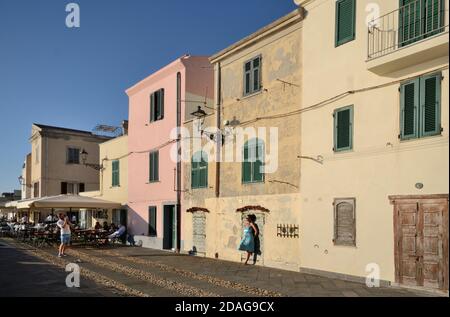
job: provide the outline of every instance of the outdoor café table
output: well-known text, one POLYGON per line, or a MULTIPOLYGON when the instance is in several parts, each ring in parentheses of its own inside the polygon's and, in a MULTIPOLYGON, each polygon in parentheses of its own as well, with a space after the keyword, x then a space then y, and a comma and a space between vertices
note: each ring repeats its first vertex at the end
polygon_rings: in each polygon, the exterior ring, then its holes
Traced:
POLYGON ((34 231, 32 234, 33 243, 35 246, 40 248, 45 246, 46 245, 51 246, 51 240, 52 234, 49 232, 43 231, 45 232, 34 231))

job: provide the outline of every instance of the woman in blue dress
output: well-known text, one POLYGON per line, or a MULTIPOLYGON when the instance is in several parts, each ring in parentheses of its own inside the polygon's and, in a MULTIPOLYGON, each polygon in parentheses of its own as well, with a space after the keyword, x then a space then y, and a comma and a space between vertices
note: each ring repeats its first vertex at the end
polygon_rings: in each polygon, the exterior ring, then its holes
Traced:
POLYGON ((258 234, 258 231, 253 222, 251 217, 249 215, 245 220, 244 225, 244 229, 243 238, 240 245, 239 250, 247 252, 247 258, 245 264, 246 265, 248 265, 248 261, 255 251, 255 236, 259 235, 258 234))

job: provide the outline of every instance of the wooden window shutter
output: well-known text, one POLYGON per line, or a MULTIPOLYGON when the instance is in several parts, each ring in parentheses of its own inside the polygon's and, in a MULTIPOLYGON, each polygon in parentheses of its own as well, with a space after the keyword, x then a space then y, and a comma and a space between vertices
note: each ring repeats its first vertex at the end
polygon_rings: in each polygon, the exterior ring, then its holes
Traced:
POLYGON ((208 161, 204 152, 202 152, 201 157, 201 161, 199 165, 199 187, 202 188, 207 188, 208 184, 208 161))
POLYGON ((250 150, 248 144, 244 146, 243 160, 242 167, 242 182, 245 183, 250 183, 252 180, 252 163, 250 160, 250 150))
POLYGON ((264 162, 264 148, 263 144, 258 141, 257 141, 255 153, 256 157, 253 163, 253 182, 260 182, 264 181, 264 174, 263 170, 264 162))
POLYGON ((156 113, 155 104, 155 95, 153 92, 150 97, 150 122, 152 122, 156 121, 156 116, 155 111, 156 113))
POLYGON ((151 206, 153 207, 149 207, 149 223, 148 221, 149 227, 149 236, 154 237, 158 236, 157 235, 157 207, 151 206))
POLYGON ((116 160, 112 162, 112 186, 115 187, 120 185, 120 162, 117 160, 116 160))
POLYGON ((340 151, 344 151, 353 149, 353 105, 348 107, 342 108, 335 111, 334 116, 334 126, 335 124, 334 138, 335 148, 333 149, 337 152, 340 151))
POLYGON ((422 5, 426 13, 425 20, 424 33, 426 33, 426 37, 428 37, 438 33, 441 31, 444 24, 445 10, 445 0, 422 0, 422 5))
POLYGON ((154 181, 154 153, 150 152, 152 153, 149 153, 149 181, 152 182, 154 181))
POLYGON ((199 185, 199 180, 198 165, 199 163, 195 161, 195 156, 192 161, 191 168, 191 186, 193 189, 197 189, 199 185))
POLYGON ((258 57, 253 60, 253 92, 256 92, 260 90, 261 88, 261 59, 262 58, 258 57))
POLYGON ((338 0, 336 3, 336 41, 335 45, 338 46, 348 42, 355 38, 356 10, 356 0, 338 0))
POLYGON ((67 186, 68 188, 67 184, 68 186, 67 182, 62 182, 61 185, 61 194, 64 195, 68 193, 67 186))
POLYGON ((356 215, 355 210, 356 200, 352 198, 350 199, 336 199, 334 202, 334 244, 344 246, 356 246, 356 215))
POLYGON ((406 140, 418 137, 418 114, 419 84, 419 79, 401 85, 401 139, 406 140))
POLYGON ((155 152, 154 154, 155 160, 154 166, 155 170, 155 175, 154 173, 155 181, 159 181, 159 152, 155 152))
POLYGON ((158 97, 159 104, 159 108, 158 115, 159 113, 158 120, 163 120, 164 116, 164 108, 165 90, 163 89, 162 88, 159 92, 159 99, 158 97))
POLYGON ((435 75, 426 76, 421 79, 420 84, 420 121, 421 125, 420 130, 420 136, 428 136, 437 135, 441 133, 440 111, 441 107, 440 108, 441 99, 440 101, 441 93, 441 75, 435 75))

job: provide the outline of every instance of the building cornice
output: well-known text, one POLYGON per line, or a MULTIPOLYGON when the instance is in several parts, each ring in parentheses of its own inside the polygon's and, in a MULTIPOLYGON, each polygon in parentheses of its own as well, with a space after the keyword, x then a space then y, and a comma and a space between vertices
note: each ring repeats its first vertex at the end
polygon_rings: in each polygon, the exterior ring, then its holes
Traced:
POLYGON ((301 21, 304 19, 304 9, 300 6, 298 8, 285 16, 275 21, 263 28, 239 41, 214 55, 210 58, 210 62, 214 64, 224 59, 229 56, 238 52, 252 45, 256 42, 273 34, 292 25, 301 21))

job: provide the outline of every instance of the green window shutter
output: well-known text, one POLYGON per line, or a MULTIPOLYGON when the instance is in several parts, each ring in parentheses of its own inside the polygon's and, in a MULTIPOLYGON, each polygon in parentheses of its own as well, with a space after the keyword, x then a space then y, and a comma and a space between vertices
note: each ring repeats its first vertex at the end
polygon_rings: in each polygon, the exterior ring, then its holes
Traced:
POLYGON ((441 84, 441 75, 435 75, 427 76, 423 77, 420 81, 420 136, 428 136, 437 135, 441 133, 440 111, 441 84))
POLYGON ((421 11, 423 8, 423 1, 411 0, 400 0, 399 7, 400 5, 399 14, 399 45, 400 47, 408 45, 412 43, 421 39, 423 34, 421 24, 421 11))
POLYGON ((253 182, 260 182, 264 181, 264 173, 263 169, 264 163, 264 148, 263 144, 258 141, 256 145, 256 149, 255 153, 256 157, 255 161, 253 163, 253 182))
POLYGON ((419 85, 419 79, 401 85, 401 139, 406 140, 416 138, 418 137, 418 117, 419 85))
POLYGON ((112 162, 112 186, 115 187, 120 185, 120 164, 118 160, 112 162))
POLYGON ((208 184, 208 162, 206 154, 203 152, 198 152, 192 157, 191 168, 191 183, 192 189, 207 188, 208 184))
POLYGON ((263 57, 259 56, 251 60, 244 63, 244 76, 243 80, 244 86, 244 96, 252 94, 261 90, 262 87, 261 82, 261 62, 262 58, 263 57))
POLYGON ((155 182, 159 181, 159 152, 154 152, 150 153, 150 182, 155 182))
POLYGON ((149 207, 149 223, 148 221, 149 227, 149 231, 148 235, 152 237, 156 237, 157 235, 157 207, 149 207))
POLYGON ((195 162, 195 158, 193 158, 191 166, 191 185, 192 189, 196 189, 199 187, 199 183, 198 162, 195 162))
POLYGON ((258 57, 253 60, 253 92, 256 92, 260 90, 261 88, 261 57, 258 57))
POLYGON ((251 72, 252 68, 250 60, 249 62, 244 63, 244 96, 250 94, 251 92, 251 72))
POLYGON ((334 136, 335 142, 335 152, 341 151, 345 151, 353 149, 353 106, 349 106, 341 109, 336 110, 334 114, 335 128, 334 136))
POLYGON ((158 120, 163 120, 164 116, 164 108, 165 90, 163 89, 162 88, 159 92, 159 115, 158 120))
POLYGON ((444 20, 445 14, 445 0, 422 0, 422 4, 423 8, 426 13, 425 15, 424 28, 425 36, 428 37, 436 34, 443 31, 444 20))
POLYGON ((355 36, 356 12, 356 0, 338 0, 336 3, 336 41, 335 45, 339 46, 350 41, 354 40, 355 36))
POLYGON ((155 106, 155 95, 153 92, 150 97, 150 122, 152 122, 156 121, 155 114, 156 111, 155 106))
POLYGON ((154 175, 154 181, 159 181, 159 152, 155 152, 154 155, 154 162, 155 160, 154 167, 155 172, 154 175))
POLYGON ((248 144, 244 146, 244 151, 242 167, 242 182, 244 183, 248 183, 252 181, 252 164, 250 161, 249 153, 249 149, 248 144))

